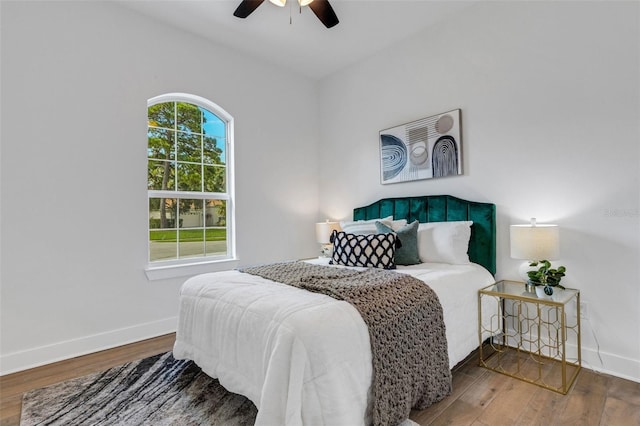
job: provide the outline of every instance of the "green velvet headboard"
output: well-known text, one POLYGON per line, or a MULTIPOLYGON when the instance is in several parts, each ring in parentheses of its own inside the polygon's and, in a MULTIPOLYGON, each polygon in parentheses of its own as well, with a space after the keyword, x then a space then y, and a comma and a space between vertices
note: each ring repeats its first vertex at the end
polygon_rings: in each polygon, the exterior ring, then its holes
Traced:
POLYGON ((392 216, 396 219, 406 219, 409 223, 416 220, 423 223, 428 222, 454 221, 469 220, 473 221, 468 253, 470 260, 483 266, 495 276, 496 270, 496 208, 494 204, 469 201, 446 195, 437 195, 435 196, 424 196, 382 199, 367 206, 355 208, 353 214, 353 220, 367 220, 392 216))

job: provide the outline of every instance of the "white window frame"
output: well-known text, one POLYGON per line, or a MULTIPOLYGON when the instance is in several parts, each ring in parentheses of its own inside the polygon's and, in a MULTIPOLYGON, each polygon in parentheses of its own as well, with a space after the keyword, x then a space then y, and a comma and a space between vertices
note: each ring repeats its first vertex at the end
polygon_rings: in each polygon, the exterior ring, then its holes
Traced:
POLYGON ((238 260, 236 255, 235 232, 235 196, 233 139, 234 135, 234 119, 229 113, 215 103, 200 96, 182 93, 169 93, 150 98, 147 103, 147 109, 152 105, 169 102, 182 102, 196 105, 211 112, 221 119, 225 124, 226 133, 225 137, 225 159, 227 186, 227 193, 196 192, 172 190, 148 190, 147 199, 154 198, 177 198, 200 199, 212 199, 211 195, 215 195, 215 199, 225 200, 227 212, 226 224, 227 246, 227 254, 223 256, 208 256, 158 261, 151 262, 149 252, 150 248, 149 231, 149 225, 147 225, 147 265, 145 272, 149 280, 163 279, 193 275, 201 273, 232 269, 237 266, 238 260))

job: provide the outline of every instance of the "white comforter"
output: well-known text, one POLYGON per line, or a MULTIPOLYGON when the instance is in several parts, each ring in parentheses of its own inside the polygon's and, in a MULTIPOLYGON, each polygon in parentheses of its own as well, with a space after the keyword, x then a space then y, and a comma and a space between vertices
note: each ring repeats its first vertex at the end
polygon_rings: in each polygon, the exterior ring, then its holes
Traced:
MULTIPOLYGON (((356 309, 348 303, 237 271, 227 271, 196 276, 186 281, 181 290, 179 320, 174 356, 179 359, 191 359, 230 391, 244 395, 253 401, 258 408, 257 425, 360 425, 368 422, 372 374, 370 341, 367 328, 356 309)), ((399 269, 428 283, 437 294, 443 307, 451 368, 478 346, 477 289, 495 282, 490 273, 478 265, 421 264, 399 269)))

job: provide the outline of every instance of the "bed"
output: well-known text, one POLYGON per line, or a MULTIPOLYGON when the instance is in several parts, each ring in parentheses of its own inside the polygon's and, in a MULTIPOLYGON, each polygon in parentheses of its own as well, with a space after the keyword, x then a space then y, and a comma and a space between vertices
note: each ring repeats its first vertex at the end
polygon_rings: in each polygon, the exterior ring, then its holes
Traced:
MULTIPOLYGON (((181 289, 179 319, 174 355, 177 359, 191 359, 207 374, 218 379, 229 391, 244 395, 254 402, 258 409, 256 424, 267 425, 329 424, 334 425, 370 424, 372 417, 372 353, 369 332, 359 312, 349 303, 318 293, 314 293, 254 275, 235 270, 200 275, 187 280, 181 289)), ((446 327, 449 369, 463 360, 478 346, 477 328, 477 290, 494 282, 495 264, 495 208, 493 204, 468 201, 447 195, 381 199, 367 206, 354 209, 353 221, 368 221, 391 216, 394 220, 420 223, 472 221, 468 250, 469 263, 452 265, 441 263, 422 263, 398 268, 398 272, 408 274, 428 283, 439 299, 446 327)), ((316 259, 309 263, 328 263, 328 259, 316 259)))

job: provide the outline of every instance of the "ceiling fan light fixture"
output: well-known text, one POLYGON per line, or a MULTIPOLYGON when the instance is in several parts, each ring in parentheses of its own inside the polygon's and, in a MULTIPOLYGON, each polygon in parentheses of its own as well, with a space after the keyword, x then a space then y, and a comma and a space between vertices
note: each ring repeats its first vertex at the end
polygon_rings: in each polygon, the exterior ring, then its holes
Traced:
MULTIPOLYGON (((326 28, 331 28, 338 24, 339 20, 328 0, 297 0, 300 6, 308 6, 311 10, 326 28)), ((233 15, 239 18, 247 18, 252 13, 265 1, 263 0, 242 0, 234 12, 233 15)), ((286 0, 268 0, 272 3, 280 7, 284 7, 286 4, 286 0)), ((290 23, 291 21, 291 14, 290 16, 290 23)))

